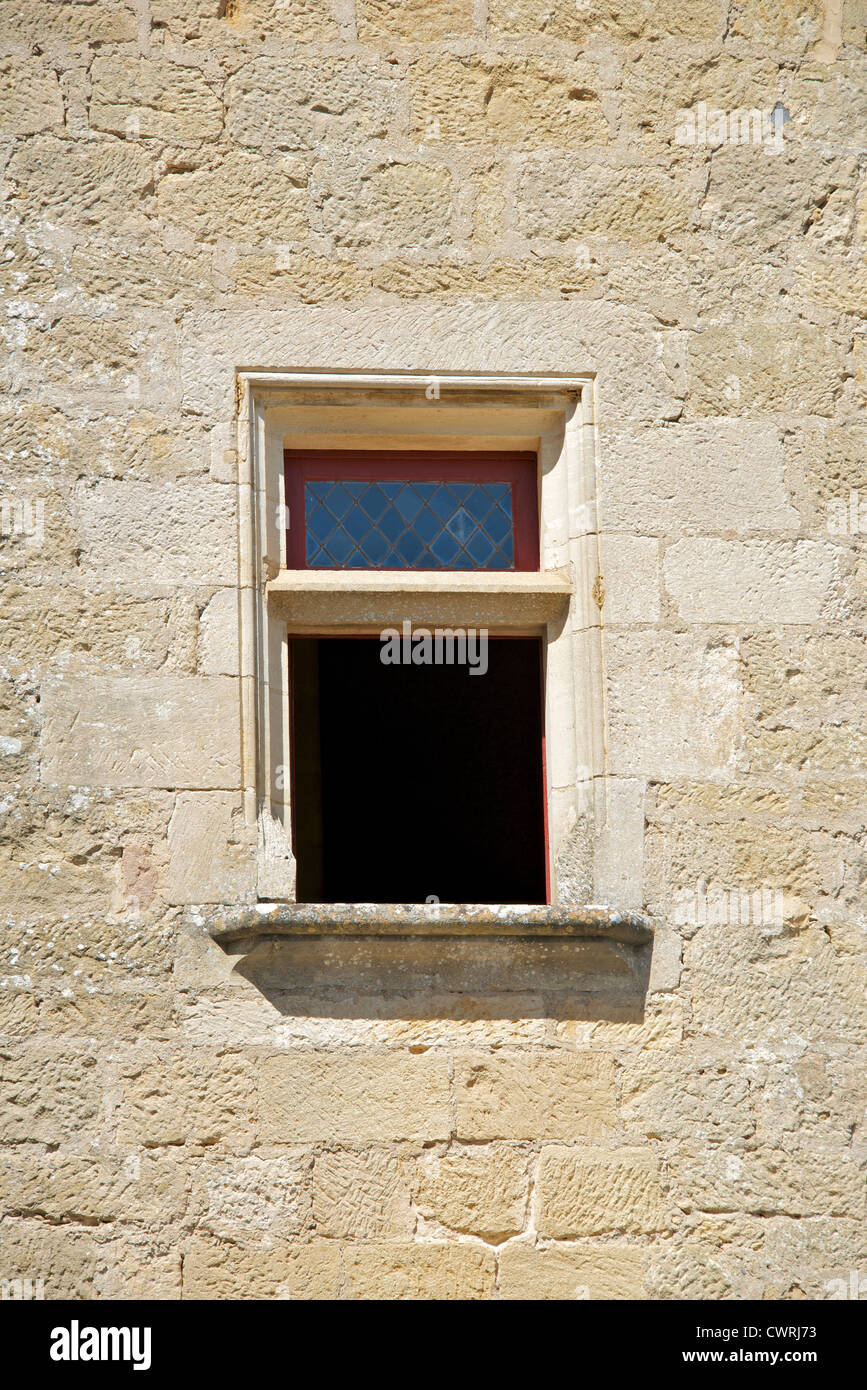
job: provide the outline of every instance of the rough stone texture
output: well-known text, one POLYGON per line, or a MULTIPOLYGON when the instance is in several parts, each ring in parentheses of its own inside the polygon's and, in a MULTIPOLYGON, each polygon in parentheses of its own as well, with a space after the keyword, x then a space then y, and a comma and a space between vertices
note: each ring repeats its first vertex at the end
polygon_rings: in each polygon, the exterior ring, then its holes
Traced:
POLYGON ((556 1149, 542 1149, 536 1185, 537 1223, 540 1234, 553 1237, 581 1236, 619 1232, 628 1233, 660 1230, 665 1228, 664 1201, 659 1180, 657 1158, 646 1150, 556 1149))
POLYGON ((482 1055, 457 1058, 455 1076, 457 1132, 461 1138, 476 1140, 507 1139, 562 1139, 605 1133, 614 1121, 614 1071, 611 1058, 603 1054, 536 1053, 517 1056, 501 1053, 489 1057, 482 1055))
POLYGON ((612 1244, 594 1247, 585 1243, 538 1247, 520 1242, 511 1242, 502 1252, 499 1262, 499 1288, 501 1297, 507 1299, 560 1300, 583 1300, 640 1299, 644 1297, 645 1252, 637 1247, 612 1244))
POLYGON ((859 332, 867 284, 867 198, 861 157, 867 6, 806 0, 406 0, 88 0, 6 0, 0 7, 0 297, 0 646, 0 1275, 45 1280, 46 1298, 253 1298, 820 1299, 864 1264, 865 852, 867 649, 867 358, 859 332), (563 854, 572 880, 616 908, 648 909, 657 929, 649 977, 631 959, 604 977, 544 943, 301 943, 229 955, 206 936, 206 912, 255 907, 256 821, 242 789, 235 368, 242 367, 596 374, 606 778, 598 778, 595 857, 576 832, 563 854), (684 114, 723 110, 727 143, 683 142, 684 114), (781 102, 790 118, 771 143, 749 125, 781 102), (25 505, 42 517, 30 535, 11 523, 25 505))
POLYGON ((454 1231, 475 1234, 489 1241, 500 1241, 524 1229, 528 1196, 530 1155, 526 1151, 492 1143, 479 1150, 473 1146, 430 1155, 421 1163, 417 1201, 420 1210, 427 1218, 454 1231))
POLYGON ((448 1062, 437 1055, 419 1057, 400 1052, 379 1054, 363 1051, 348 1053, 298 1052, 294 1056, 269 1058, 261 1065, 259 1083, 260 1132, 264 1138, 275 1142, 326 1141, 333 1138, 353 1141, 448 1137, 449 1128, 448 1062))
POLYGON ((47 753, 42 769, 43 780, 75 786, 90 785, 113 787, 220 788, 238 783, 239 720, 237 682, 228 678, 159 677, 103 679, 95 677, 62 678, 46 688, 45 724, 42 731, 47 753))

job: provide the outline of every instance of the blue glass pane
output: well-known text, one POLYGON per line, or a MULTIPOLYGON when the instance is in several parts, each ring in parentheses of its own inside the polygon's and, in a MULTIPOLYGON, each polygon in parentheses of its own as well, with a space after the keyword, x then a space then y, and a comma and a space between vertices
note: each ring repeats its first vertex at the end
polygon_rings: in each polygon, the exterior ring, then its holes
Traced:
POLYGON ((514 542, 511 486, 507 483, 448 482, 315 480, 305 483, 305 553, 307 566, 319 568, 514 569, 514 542))
POLYGON ((416 517, 423 504, 411 483, 406 483, 394 500, 393 505, 408 525, 416 517))
POLYGON ((459 508, 449 520, 446 527, 449 531, 460 544, 465 544, 469 539, 474 529, 473 521, 465 509, 459 508))
POLYGON ((511 516, 507 516, 500 507, 494 507, 487 515, 484 520, 483 527, 484 532, 497 544, 502 544, 508 536, 511 544, 512 525, 511 516))
POLYGON ((323 501, 334 518, 338 521, 342 520, 348 510, 352 506, 353 500, 344 484, 336 484, 324 496, 323 501))
POLYGON ((466 546, 467 552, 479 567, 485 566, 493 554, 495 549, 494 545, 480 530, 476 530, 466 546))
POLYGON ((440 485, 435 491, 428 504, 433 513, 444 522, 452 515, 458 504, 454 495, 445 485, 440 485))

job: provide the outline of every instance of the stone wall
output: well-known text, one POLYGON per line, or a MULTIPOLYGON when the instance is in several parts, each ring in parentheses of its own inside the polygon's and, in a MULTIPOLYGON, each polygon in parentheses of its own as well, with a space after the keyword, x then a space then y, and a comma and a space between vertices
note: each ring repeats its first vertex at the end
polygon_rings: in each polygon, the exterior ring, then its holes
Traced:
POLYGON ((356 0, 4 0, 0 7, 0 141, 5 318, 2 382, 0 915, 5 923, 0 1023, 0 1278, 44 1277, 46 1297, 827 1297, 867 1261, 863 1244, 865 657, 867 482, 865 345, 856 334, 865 303, 864 0, 356 0), (324 961, 227 958, 197 925, 196 904, 250 901, 256 852, 240 797, 234 368, 240 366, 597 373, 610 774, 643 806, 645 901, 660 930, 647 1000, 603 982, 534 988, 534 976, 457 963, 444 984, 424 974, 402 993, 387 960, 359 959, 357 983, 329 985, 324 961))

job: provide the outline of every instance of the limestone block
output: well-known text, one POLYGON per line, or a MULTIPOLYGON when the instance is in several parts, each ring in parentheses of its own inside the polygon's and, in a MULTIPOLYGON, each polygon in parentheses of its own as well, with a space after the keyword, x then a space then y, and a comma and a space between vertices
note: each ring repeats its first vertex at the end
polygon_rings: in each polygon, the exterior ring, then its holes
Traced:
POLYGON ((86 4, 59 4, 52 0, 11 0, 4 7, 0 20, 0 43, 3 47, 38 44, 50 54, 60 45, 91 43, 104 45, 133 42, 137 31, 134 5, 120 0, 100 0, 86 4))
POLYGON ((77 1227, 55 1227, 41 1220, 22 1220, 9 1216, 0 1223, 0 1266, 4 1271, 3 1278, 42 1279, 45 1300, 88 1300, 95 1297, 95 1280, 99 1265, 99 1250, 91 1234, 77 1227))
POLYGON ((651 243, 688 227, 697 196, 685 180, 652 168, 616 169, 601 165, 587 166, 560 154, 529 159, 520 175, 516 197, 517 228, 526 236, 550 238, 562 241, 597 236, 624 243, 651 243))
POLYGON ((173 1000, 169 997, 139 990, 96 991, 92 986, 84 989, 67 986, 63 992, 44 997, 40 1003, 39 1024, 45 1032, 62 1034, 67 1037, 125 1039, 169 1039, 174 1033, 173 1000))
POLYGON ((0 1038, 7 1040, 18 1040, 36 1031, 38 1027, 39 1013, 37 998, 30 990, 8 987, 0 990, 0 1038))
POLYGON ((780 0, 776 3, 770 3, 766 0, 735 0, 731 20, 732 33, 743 36, 755 43, 772 43, 783 51, 801 51, 821 37, 826 6, 823 0, 780 0))
POLYGON ((222 788, 239 784, 239 720, 237 682, 229 678, 157 676, 136 678, 75 677, 47 682, 43 694, 44 709, 42 778, 46 782, 77 786, 222 788))
POLYGON ((684 1158, 673 1165, 673 1191, 680 1201, 689 1201, 705 1211, 752 1211, 765 1217, 780 1214, 796 1217, 826 1215, 837 1218, 850 1217, 863 1222, 865 1214, 863 1173, 848 1154, 770 1148, 748 1153, 708 1153, 684 1158))
POLYGON ((0 131, 5 136, 25 136, 63 125, 64 105, 56 73, 39 58, 25 59, 17 58, 0 62, 0 131))
POLYGON ((448 1059, 433 1054, 385 1053, 356 1049, 344 1053, 304 1051, 265 1059, 259 1070, 259 1128, 262 1139, 287 1143, 339 1140, 353 1141, 446 1138, 450 1129, 448 1095, 448 1059))
POLYGON ((605 591, 603 621, 616 625, 659 621, 660 612, 659 587, 659 547, 655 539, 606 532, 602 541, 602 573, 605 591))
POLYGON ((318 209, 321 229, 332 236, 339 247, 381 246, 416 247, 436 246, 451 238, 451 176, 447 168, 418 164, 388 162, 373 166, 337 163, 325 168, 319 166, 311 183, 311 195, 318 209))
POLYGON ((651 7, 640 0, 587 0, 576 6, 573 0, 551 0, 542 11, 533 0, 490 0, 489 22, 494 33, 515 37, 540 34, 572 43, 581 43, 599 32, 617 39, 657 38, 669 35, 696 40, 712 40, 722 36, 725 20, 725 7, 721 0, 701 0, 687 7, 676 0, 657 0, 651 7))
POLYGON ((97 57, 93 60, 91 75, 90 121, 92 128, 132 138, 154 138, 185 146, 215 140, 221 133, 223 121, 222 104, 198 69, 160 58, 97 57))
POLYGON ((268 1159, 252 1155, 241 1158, 231 1157, 198 1165, 195 1175, 194 1200, 203 1211, 202 1224, 213 1234, 243 1241, 244 1233, 267 1232, 273 1236, 290 1237, 301 1233, 309 1223, 310 1203, 309 1180, 312 1159, 303 1150, 268 1159))
POLYGON ((596 834, 593 856, 593 891, 595 900, 640 909, 645 901, 644 878, 644 857, 646 784, 643 779, 608 777, 599 781, 596 793, 596 834))
POLYGON ((306 174, 302 162, 288 156, 267 159, 239 151, 232 151, 220 157, 215 167, 164 176, 157 188, 157 207, 161 217, 193 231, 197 239, 210 241, 220 237, 259 244, 264 240, 279 242, 297 240, 307 235, 306 195, 304 188, 306 174))
POLYGON ((523 1230, 526 1220, 531 1156, 527 1151, 501 1144, 452 1148, 443 1154, 431 1153, 423 1157, 418 1166, 417 1205, 426 1218, 457 1232, 476 1235, 487 1241, 499 1242, 523 1230))
POLYGON ((737 652, 734 645, 703 642, 683 633, 611 633, 607 644, 611 765, 614 775, 635 776, 639 774, 660 778, 718 773, 735 765, 742 730, 741 695, 737 652))
POLYGON ((657 1231, 666 1228, 665 1205, 660 1182, 656 1155, 651 1150, 629 1149, 548 1148, 542 1150, 536 1182, 537 1226, 541 1234, 560 1238, 620 1232, 636 1233, 657 1231))
POLYGON ((240 1054, 227 1054, 214 1061, 207 1057, 178 1057, 169 1064, 157 1061, 125 1065, 118 1123, 118 1142, 122 1144, 155 1146, 191 1144, 204 1145, 221 1144, 237 1150, 249 1149, 252 1132, 252 1115, 255 1104, 254 1073, 250 1062, 240 1054))
POLYGON ((48 1158, 19 1150, 6 1151, 0 1157, 0 1188, 7 1211, 37 1211, 47 1221, 93 1224, 118 1220, 167 1221, 182 1215, 186 1204, 186 1179, 181 1167, 170 1158, 124 1153, 70 1154, 61 1150, 48 1158))
POLYGON ((383 134, 392 115, 397 97, 394 70, 374 57, 299 57, 288 60, 267 56, 246 65, 230 78, 225 88, 227 134, 233 143, 268 153, 280 149, 300 150, 320 148, 324 139, 349 138, 350 142, 383 134))
POLYGON ((205 675, 220 675, 235 676, 239 674, 239 598, 238 591, 235 587, 218 590, 201 613, 198 630, 198 669, 205 675))
POLYGON ((8 1049, 0 1058, 0 1088, 4 1099, 0 1110, 0 1137, 5 1142, 37 1142, 55 1144, 73 1134, 92 1132, 102 1116, 102 1089, 95 1059, 91 1054, 18 1052, 8 1049))
POLYGON ((413 44, 428 43, 471 33, 473 28, 473 0, 407 0, 397 7, 388 0, 358 0, 356 11, 359 39, 361 43, 401 42, 413 44))
POLYGON ((195 1236, 190 1242, 184 1256, 184 1297, 192 1299, 336 1299, 340 1293, 340 1248, 334 1241, 317 1240, 306 1244, 271 1238, 265 1243, 259 1235, 244 1241, 219 1240, 195 1236))
POLYGON ((183 1277, 182 1271, 183 1253, 178 1246, 176 1233, 170 1226, 167 1231, 150 1232, 132 1229, 100 1246, 100 1259, 104 1264, 97 1274, 95 1285, 99 1299, 125 1300, 178 1300, 182 1297, 183 1277))
POLYGON ((365 1239, 412 1236, 415 1220, 411 1205, 410 1162, 399 1152, 377 1147, 361 1151, 353 1150, 325 1151, 316 1156, 313 1172, 313 1213, 317 1234, 335 1238, 365 1239))
POLYGON ((689 970, 696 1027, 710 1037, 734 1035, 744 1038, 775 1038, 780 1042, 834 1037, 842 1044, 861 1043, 867 1036, 863 1005, 866 976, 862 965, 837 952, 825 931, 818 926, 805 927, 791 935, 766 933, 759 925, 733 927, 729 922, 707 924, 685 948, 685 965, 689 970))
MULTIPOLYGON (((713 152, 703 218, 716 238, 753 256, 777 251, 803 235, 803 228, 809 225, 812 243, 834 244, 833 226, 836 199, 841 203, 840 242, 848 236, 854 190, 839 162, 829 160, 818 164, 812 150, 755 143, 723 145, 713 152)), ((765 112, 774 105, 768 87, 746 104, 765 112)), ((734 119, 729 115, 729 130, 734 119)))
POLYGON ((667 1048, 676 1046, 683 1040, 684 1006, 680 1000, 670 996, 648 1000, 644 1008, 636 1010, 634 1006, 624 1005, 619 1008, 606 1007, 606 1018, 600 1019, 592 1001, 575 1001, 567 1017, 557 1023, 557 1036, 579 1047, 585 1046, 589 1043, 612 1050, 634 1047, 644 1049, 667 1048))
POLYGON ((664 581, 681 617, 691 622, 758 622, 764 624, 815 622, 820 616, 836 568, 833 547, 810 541, 747 542, 697 538, 680 540, 666 552, 663 569, 664 581))
POLYGON ((646 1252, 635 1246, 610 1244, 595 1246, 586 1242, 540 1248, 521 1242, 510 1242, 499 1256, 498 1286, 502 1298, 513 1300, 585 1300, 640 1299, 645 1297, 644 1282, 646 1252))
POLYGON ((778 427, 769 423, 721 419, 699 423, 633 430, 605 429, 601 508, 604 529, 670 534, 687 527, 710 531, 755 529, 784 531, 799 529, 799 514, 789 500, 785 480, 786 459, 778 427))
POLYGON ((69 142, 41 135, 18 149, 7 166, 6 177, 17 191, 21 207, 36 219, 88 225, 114 219, 115 235, 121 234, 132 216, 143 207, 146 191, 153 177, 153 156, 134 142, 118 141, 69 142))
POLYGON ((154 484, 103 479, 74 496, 74 517, 82 547, 81 572, 95 580, 109 574, 115 582, 140 584, 146 593, 167 585, 232 584, 236 581, 236 497, 233 488, 214 483, 154 484))
POLYGON ((205 793, 188 792, 179 794, 168 830, 169 862, 166 890, 167 901, 178 904, 230 903, 248 900, 255 892, 255 842, 245 827, 240 794, 231 793, 205 793))
POLYGON ((463 143, 470 141, 496 143, 506 148, 529 149, 550 143, 568 148, 608 143, 608 127, 599 98, 597 72, 587 63, 568 60, 556 65, 525 56, 506 59, 470 58, 420 59, 411 70, 413 111, 412 128, 418 138, 463 143))
POLYGON ((503 1052, 489 1056, 468 1054, 456 1059, 455 1080, 457 1131, 460 1138, 472 1140, 511 1139, 571 1139, 579 1135, 604 1135, 614 1123, 614 1068, 612 1058, 603 1054, 579 1054, 566 1052, 509 1054, 503 1052))
POLYGON ((798 414, 831 415, 841 387, 841 367, 838 350, 832 340, 810 324, 762 324, 709 326, 690 337, 688 361, 691 412, 697 416, 792 412, 798 414))
POLYGON ((621 1111, 624 1127, 629 1136, 675 1142, 687 1134, 696 1151, 717 1149, 726 1142, 742 1148, 752 1140, 756 1130, 756 1122, 749 1080, 742 1065, 733 1056, 725 1039, 715 1044, 702 1040, 688 1052, 669 1051, 637 1056, 624 1068, 621 1111))
POLYGON ((494 1289, 495 1266, 493 1253, 472 1245, 417 1241, 413 1243, 360 1243, 343 1247, 348 1297, 355 1299, 467 1300, 491 1297, 494 1289))

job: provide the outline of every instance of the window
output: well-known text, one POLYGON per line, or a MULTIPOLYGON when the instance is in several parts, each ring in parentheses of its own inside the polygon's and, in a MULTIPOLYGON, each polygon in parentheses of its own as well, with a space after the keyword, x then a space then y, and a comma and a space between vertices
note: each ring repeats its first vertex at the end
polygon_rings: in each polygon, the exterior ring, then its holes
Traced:
POLYGON ((564 906, 608 901, 626 909, 639 905, 644 796, 638 782, 608 776, 604 718, 604 647, 599 600, 602 590, 596 510, 596 436, 591 378, 442 374, 436 379, 415 373, 242 370, 238 375, 243 780, 247 821, 259 829, 258 896, 261 906, 359 895, 377 900, 474 897, 487 901, 523 897, 564 906), (382 667, 381 632, 419 629, 488 630, 490 643, 512 651, 508 693, 485 699, 486 681, 464 672, 458 699, 433 690, 453 672, 433 670, 429 696, 397 698, 405 670, 382 667), (486 782, 485 819, 473 812, 468 777, 457 796, 444 794, 451 777, 435 779, 444 757, 458 748, 454 720, 475 755, 523 721, 522 754, 532 750, 533 766, 516 774, 528 795, 519 809, 514 786, 495 782, 490 764, 477 773, 486 782), (393 866, 411 859, 389 850, 388 839, 405 832, 400 813, 410 798, 430 811, 429 825, 463 836, 457 849, 440 847, 407 881, 397 884, 393 866), (377 837, 372 769, 406 768, 383 801, 392 824, 377 837), (526 881, 508 877, 514 848, 496 815, 514 807, 526 881), (344 741, 340 754, 310 757, 328 722, 344 741), (540 820, 549 881, 540 888, 539 856, 525 851, 540 820), (342 869, 329 862, 326 841, 332 831, 344 842, 342 869), (388 718, 379 679, 393 675, 394 708, 388 718), (410 751, 394 747, 398 717, 410 751), (475 490, 508 483, 512 516, 505 492, 475 490), (521 493, 532 476, 531 498, 521 493))
MULTIPOLYGON (((428 628, 405 620, 376 637, 324 635, 289 639, 293 851, 297 861, 298 902, 410 902, 543 903, 547 902, 543 713, 543 660, 540 637, 492 637, 487 628, 428 628)), ((538 569, 537 457, 530 452, 371 451, 286 450, 287 554, 293 567, 326 570, 518 571, 538 569)))
POLYGON ((412 452, 286 450, 287 552, 290 567, 324 569, 537 570, 539 557, 536 455, 526 453, 412 452))

